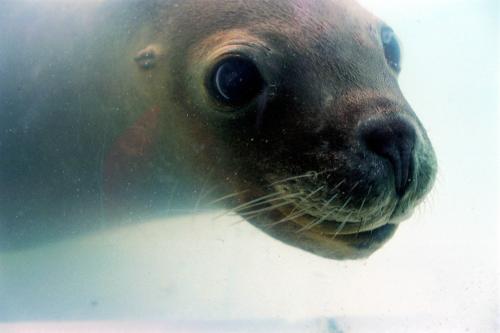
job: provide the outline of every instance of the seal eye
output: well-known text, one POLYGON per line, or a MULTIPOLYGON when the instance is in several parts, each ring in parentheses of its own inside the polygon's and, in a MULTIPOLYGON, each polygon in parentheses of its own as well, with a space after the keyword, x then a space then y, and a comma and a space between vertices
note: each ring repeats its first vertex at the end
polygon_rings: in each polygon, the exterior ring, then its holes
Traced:
POLYGON ((392 29, 388 27, 384 27, 381 31, 381 38, 384 49, 385 58, 390 67, 395 71, 399 73, 401 69, 400 60, 401 62, 401 52, 400 47, 395 34, 392 29))
POLYGON ((258 95, 264 89, 264 81, 259 71, 254 63, 250 60, 240 56, 232 56, 222 60, 215 66, 210 77, 209 90, 213 96, 220 102, 227 105, 235 107, 242 106, 248 103, 258 95))

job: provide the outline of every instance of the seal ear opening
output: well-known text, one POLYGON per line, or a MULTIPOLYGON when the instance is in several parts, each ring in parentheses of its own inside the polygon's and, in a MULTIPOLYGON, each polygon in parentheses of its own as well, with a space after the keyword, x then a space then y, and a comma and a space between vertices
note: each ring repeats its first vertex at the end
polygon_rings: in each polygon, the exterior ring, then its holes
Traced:
POLYGON ((134 60, 141 70, 150 70, 155 67, 163 55, 163 52, 161 46, 157 44, 151 44, 146 47, 138 52, 134 58, 134 60))

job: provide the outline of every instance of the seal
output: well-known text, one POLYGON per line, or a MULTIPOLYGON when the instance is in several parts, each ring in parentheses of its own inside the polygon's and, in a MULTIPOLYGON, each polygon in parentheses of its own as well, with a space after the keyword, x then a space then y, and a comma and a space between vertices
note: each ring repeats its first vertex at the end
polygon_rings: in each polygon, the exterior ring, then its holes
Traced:
MULTIPOLYGON (((196 206, 225 207, 278 240, 327 258, 350 259, 366 257, 383 245, 431 189, 437 169, 436 157, 425 130, 399 89, 397 76, 401 70, 401 50, 393 29, 354 2, 345 0, 239 1, 172 0, 168 1, 106 3, 94 6, 87 16, 79 9, 76 14, 86 27, 96 26, 80 36, 85 41, 91 40, 82 56, 81 40, 67 44, 68 37, 50 35, 58 45, 39 60, 38 71, 56 67, 59 78, 42 77, 52 95, 45 99, 39 98, 40 86, 31 87, 30 99, 18 102, 34 114, 33 118, 3 111, 2 129, 15 128, 8 134, 2 134, 2 155, 15 162, 11 166, 1 165, 2 197, 11 192, 20 200, 16 203, 1 201, 2 211, 10 213, 6 223, 28 225, 35 215, 44 217, 44 225, 68 225, 68 219, 105 211, 107 220, 119 220, 151 213, 196 206), (27 201, 33 203, 32 212, 24 208, 27 201)), ((28 70, 14 73, 6 70, 15 86, 25 86, 33 65, 28 70)), ((20 92, 11 87, 10 95, 21 96, 20 92)))

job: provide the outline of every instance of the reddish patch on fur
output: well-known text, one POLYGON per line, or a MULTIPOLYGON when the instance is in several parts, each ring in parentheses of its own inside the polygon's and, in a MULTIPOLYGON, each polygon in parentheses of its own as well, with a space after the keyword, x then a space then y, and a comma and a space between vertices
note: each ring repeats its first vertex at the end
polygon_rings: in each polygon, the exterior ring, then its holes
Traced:
POLYGON ((107 206, 114 211, 126 207, 127 203, 134 199, 135 189, 147 179, 148 171, 148 163, 154 153, 154 148, 158 135, 159 108, 156 107, 144 113, 128 128, 115 140, 107 154, 105 159, 103 172, 104 188, 107 206))

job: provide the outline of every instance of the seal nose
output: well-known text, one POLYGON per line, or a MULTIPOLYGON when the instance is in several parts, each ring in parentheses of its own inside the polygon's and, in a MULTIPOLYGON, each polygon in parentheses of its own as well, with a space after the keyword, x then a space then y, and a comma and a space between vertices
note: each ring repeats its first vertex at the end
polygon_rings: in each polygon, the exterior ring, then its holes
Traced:
POLYGON ((416 132, 414 126, 406 120, 399 118, 393 118, 391 119, 380 119, 369 122, 361 131, 361 138, 365 143, 367 148, 379 156, 388 160, 393 167, 396 193, 400 196, 404 195, 412 181, 413 173, 413 151, 416 139, 416 132))

